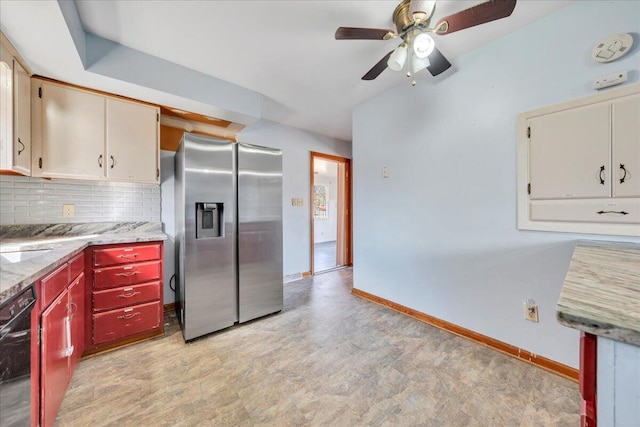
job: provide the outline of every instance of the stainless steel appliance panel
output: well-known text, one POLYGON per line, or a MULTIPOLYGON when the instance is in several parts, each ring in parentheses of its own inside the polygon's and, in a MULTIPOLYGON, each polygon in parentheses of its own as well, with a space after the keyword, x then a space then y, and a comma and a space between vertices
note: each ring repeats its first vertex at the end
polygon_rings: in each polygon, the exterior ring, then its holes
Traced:
POLYGON ((182 329, 184 330, 184 307, 185 295, 183 281, 184 283, 184 247, 185 249, 184 232, 185 223, 184 219, 185 209, 184 186, 184 156, 185 144, 181 141, 174 158, 174 191, 175 233, 175 305, 177 317, 182 329))
POLYGON ((181 290, 184 294, 183 307, 183 334, 186 341, 231 326, 238 321, 236 231, 235 227, 237 180, 234 172, 235 152, 233 145, 228 141, 185 133, 182 142, 184 146, 184 251, 181 290), (219 237, 196 238, 196 205, 200 204, 214 204, 223 211, 223 219, 222 230, 219 237))
POLYGON ((31 397, 32 368, 31 363, 31 312, 36 303, 37 298, 34 285, 31 285, 0 305, 0 426, 28 426, 33 424, 31 419, 32 405, 37 405, 37 402, 32 402, 31 397))
POLYGON ((243 322, 283 310, 283 257, 282 234, 282 154, 281 150, 238 143, 238 205, 239 321, 243 322))

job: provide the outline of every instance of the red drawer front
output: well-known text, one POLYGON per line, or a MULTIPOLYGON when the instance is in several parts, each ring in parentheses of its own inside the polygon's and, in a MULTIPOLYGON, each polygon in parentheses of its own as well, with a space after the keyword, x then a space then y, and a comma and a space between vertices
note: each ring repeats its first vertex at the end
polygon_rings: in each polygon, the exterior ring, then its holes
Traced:
POLYGON ((144 284, 105 290, 93 292, 93 310, 96 312, 134 305, 150 301, 159 300, 160 296, 160 282, 153 282, 144 284))
POLYGON ((118 266, 99 269, 94 269, 94 289, 101 289, 125 286, 146 282, 159 279, 161 274, 161 261, 152 261, 154 262, 139 263, 123 266, 118 266))
POLYGON ((162 307, 160 301, 148 303, 110 311, 93 315, 93 344, 96 345, 113 341, 133 335, 157 329, 161 326, 162 307))
POLYGON ((160 244, 136 245, 104 249, 98 249, 93 251, 94 256, 93 265, 97 267, 102 266, 114 265, 128 263, 160 259, 160 244))
POLYGON ((65 263, 48 276, 41 280, 42 304, 41 306, 44 311, 53 301, 69 284, 69 268, 67 263, 65 263))
POLYGON ((70 275, 70 281, 75 280, 84 270, 84 253, 81 253, 69 261, 70 275))

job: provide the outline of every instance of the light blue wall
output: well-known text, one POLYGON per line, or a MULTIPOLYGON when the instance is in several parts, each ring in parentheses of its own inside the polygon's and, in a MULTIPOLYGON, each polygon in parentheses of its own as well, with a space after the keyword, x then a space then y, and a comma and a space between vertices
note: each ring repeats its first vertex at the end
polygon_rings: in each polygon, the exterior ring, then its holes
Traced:
MULTIPOLYGON (((631 80, 637 82, 640 59, 637 48, 624 59, 604 65, 591 62, 591 49, 604 37, 617 32, 634 32, 636 44, 640 27, 640 1, 581 1, 454 61, 458 71, 436 83, 423 72, 414 88, 399 74, 400 86, 356 108, 353 115, 354 199, 354 283, 355 287, 576 368, 578 364, 578 333, 555 322, 555 308, 576 238, 624 240, 617 237, 518 231, 516 227, 516 117, 522 112, 592 94, 591 82, 595 77, 621 70, 633 70, 631 80), (523 300, 530 297, 539 304, 540 323, 533 323, 523 320, 523 300), (381 167, 389 168, 390 177, 382 180, 381 167)), ((482 26, 468 31, 482 31, 482 26)))

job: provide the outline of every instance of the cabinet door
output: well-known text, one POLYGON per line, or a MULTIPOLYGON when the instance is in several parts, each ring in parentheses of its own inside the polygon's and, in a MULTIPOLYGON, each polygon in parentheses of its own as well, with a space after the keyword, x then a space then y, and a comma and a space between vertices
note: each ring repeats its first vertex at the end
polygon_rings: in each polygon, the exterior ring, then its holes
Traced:
POLYGON ((49 83, 42 82, 42 145, 41 150, 42 166, 39 174, 44 177, 81 178, 99 178, 104 176, 104 169, 106 162, 104 155, 105 109, 105 101, 104 97, 90 93, 49 83))
POLYGON ((84 281, 84 273, 81 273, 68 288, 70 313, 71 329, 71 342, 73 346, 73 352, 69 359, 69 377, 72 377, 76 367, 84 350, 84 334, 85 312, 85 307, 84 300, 85 296, 84 281))
POLYGON ((614 197, 640 197, 640 95, 637 94, 614 101, 613 106, 613 130, 612 168, 614 172, 613 193, 614 197))
POLYGON ((67 348, 71 345, 67 332, 66 324, 68 317, 68 293, 65 289, 43 313, 41 319, 42 334, 41 343, 41 425, 47 427, 53 425, 56 415, 68 386, 69 381, 67 348))
POLYGON ((108 158, 107 177, 116 180, 144 182, 158 183, 158 155, 159 151, 158 128, 158 109, 150 106, 125 101, 117 99, 107 98, 107 152, 108 158))
POLYGON ((14 115, 13 156, 13 170, 28 175, 31 173, 31 98, 30 77, 21 65, 14 59, 13 63, 14 89, 13 99, 14 99, 13 111, 14 115))
POLYGON ((600 103, 567 110, 530 119, 529 124, 531 133, 529 146, 530 154, 530 178, 531 190, 530 199, 599 198, 611 196, 610 138, 610 103, 600 103))

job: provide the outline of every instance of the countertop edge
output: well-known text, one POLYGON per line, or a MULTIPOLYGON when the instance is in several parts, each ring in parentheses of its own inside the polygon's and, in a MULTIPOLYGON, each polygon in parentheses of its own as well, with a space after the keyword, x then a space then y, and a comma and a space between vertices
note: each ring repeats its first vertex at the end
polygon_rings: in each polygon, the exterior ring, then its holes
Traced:
MULTIPOLYGON (((105 245, 123 243, 135 243, 142 242, 163 241, 167 240, 168 236, 161 231, 154 232, 101 234, 75 238, 73 241, 66 242, 59 247, 52 250, 55 259, 41 260, 44 261, 42 267, 38 265, 26 275, 17 279, 8 279, 4 276, 2 280, 11 280, 11 283, 5 286, 3 284, 2 288, 6 288, 0 294, 0 305, 23 289, 54 270, 68 260, 90 246, 105 245)), ((42 245, 47 245, 47 240, 34 237, 19 239, 25 242, 29 242, 32 245, 42 241, 42 245)), ((7 273, 2 270, 3 276, 7 273)))

